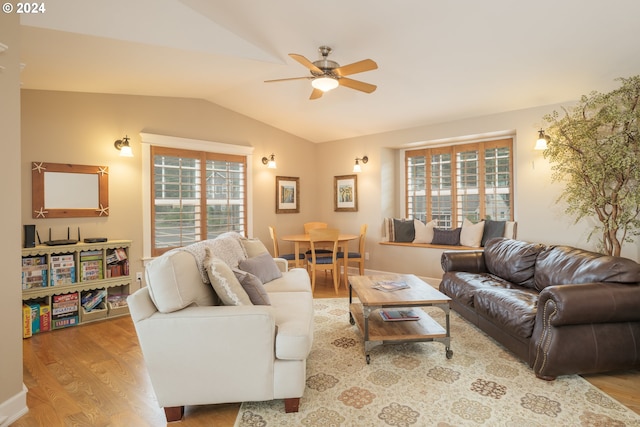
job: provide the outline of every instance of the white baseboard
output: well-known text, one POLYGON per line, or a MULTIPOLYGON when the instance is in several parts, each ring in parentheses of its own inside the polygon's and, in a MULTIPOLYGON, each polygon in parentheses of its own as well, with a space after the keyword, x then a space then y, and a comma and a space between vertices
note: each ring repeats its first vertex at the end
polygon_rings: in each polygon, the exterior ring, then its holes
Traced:
POLYGON ((14 422, 27 413, 28 409, 26 401, 27 391, 28 391, 27 387, 23 384, 22 391, 5 401, 0 403, 0 427, 7 427, 14 422))

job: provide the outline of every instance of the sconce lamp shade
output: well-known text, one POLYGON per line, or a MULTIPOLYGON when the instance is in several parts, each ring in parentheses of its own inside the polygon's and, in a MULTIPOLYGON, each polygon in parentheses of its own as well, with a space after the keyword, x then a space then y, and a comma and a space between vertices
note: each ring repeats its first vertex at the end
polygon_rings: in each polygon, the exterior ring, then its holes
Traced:
POLYGON ((544 132, 544 130, 540 129, 538 138, 534 147, 535 150, 543 150, 547 149, 547 138, 544 132))
POLYGON ((318 89, 325 92, 332 90, 338 87, 339 83, 337 79, 329 77, 318 77, 313 79, 311 83, 313 88, 318 89))
POLYGON ((275 156, 276 155, 272 154, 268 157, 270 158, 264 157, 262 159, 262 163, 268 166, 267 167, 267 168, 272 169, 276 169, 276 165, 275 156))
POLYGON ((133 157, 132 149, 131 148, 129 144, 129 140, 128 136, 126 136, 121 140, 116 140, 114 143, 115 148, 120 151, 120 156, 123 157, 133 157))
POLYGON ((367 157, 366 155, 361 158, 357 158, 355 159, 355 163, 353 168, 353 172, 356 173, 358 173, 362 171, 361 166, 359 162, 362 161, 363 164, 367 164, 368 162, 368 155, 367 157))

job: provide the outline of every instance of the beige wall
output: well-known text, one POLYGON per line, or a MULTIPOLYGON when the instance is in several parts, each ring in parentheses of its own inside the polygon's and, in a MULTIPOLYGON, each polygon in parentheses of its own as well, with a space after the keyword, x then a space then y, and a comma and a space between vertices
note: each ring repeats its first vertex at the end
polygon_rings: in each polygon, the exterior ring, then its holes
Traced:
POLYGON ((254 230, 249 232, 267 243, 270 239, 267 226, 272 224, 276 226, 280 234, 297 232, 300 224, 313 217, 316 165, 313 161, 316 145, 202 100, 22 90, 22 223, 35 224, 43 241, 47 239, 48 229, 52 228, 53 238, 65 238, 67 227, 71 227, 73 238, 79 225, 83 236, 103 236, 114 239, 133 239, 131 272, 142 271, 142 158, 139 132, 143 132, 254 147, 253 176, 254 230), (31 176, 30 165, 32 161, 110 166, 109 188, 110 202, 109 217, 70 219, 33 219, 31 212, 31 176), (275 215, 275 175, 301 177, 301 214, 275 215), (121 158, 112 143, 126 134, 130 136, 135 158, 121 158), (274 152, 279 169, 267 169, 261 162, 261 158, 274 152))
POLYGON ((0 70, 0 119, 2 159, 0 170, 0 197, 4 205, 0 211, 0 226, 2 241, 0 248, 0 269, 1 273, 0 288, 0 425, 18 416, 22 410, 26 410, 26 396, 23 392, 21 316, 21 272, 20 265, 21 229, 19 202, 21 195, 19 182, 20 178, 20 126, 19 15, 2 13, 0 17, 0 43, 10 47, 4 53, 0 53, 0 66, 5 68, 0 70))
MULTIPOLYGON (((586 242, 592 223, 586 220, 576 224, 564 214, 564 205, 556 203, 562 186, 551 183, 549 163, 533 147, 543 115, 557 109, 560 105, 540 107, 320 144, 314 144, 202 100, 22 90, 22 223, 36 223, 43 239, 49 226, 56 236, 63 236, 68 225, 82 227, 83 236, 106 236, 112 238, 130 238, 134 240, 132 271, 141 271, 142 241, 140 132, 145 132, 255 147, 253 159, 253 183, 254 227, 249 233, 270 244, 267 225, 276 225, 280 235, 299 231, 303 222, 313 220, 325 221, 347 232, 357 233, 361 223, 369 224, 367 251, 371 255, 366 267, 373 270, 407 272, 429 277, 441 276, 439 252, 423 249, 379 246, 382 217, 400 215, 401 166, 398 148, 433 141, 510 132, 515 138, 514 161, 515 169, 515 214, 520 239, 551 244, 567 244, 594 250, 596 241, 586 242), (106 165, 110 166, 110 218, 68 220, 60 219, 32 220, 30 210, 30 161, 36 161, 106 165), (354 159, 365 155, 370 159, 358 176, 359 212, 333 212, 333 176, 352 174, 354 159), (301 214, 275 214, 275 175, 300 177, 301 214), (125 134, 130 135, 136 158, 120 158, 112 143, 125 134), (260 158, 272 152, 276 154, 278 168, 275 172, 263 166, 260 158)), ((626 245, 623 255, 638 260, 639 245, 635 243, 626 245)))

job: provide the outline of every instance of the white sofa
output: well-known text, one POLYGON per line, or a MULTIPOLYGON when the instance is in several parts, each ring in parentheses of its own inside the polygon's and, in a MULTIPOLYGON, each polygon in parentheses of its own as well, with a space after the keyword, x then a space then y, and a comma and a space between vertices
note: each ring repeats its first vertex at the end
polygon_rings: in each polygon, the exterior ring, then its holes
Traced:
MULTIPOLYGON (((287 260, 269 257, 270 262, 264 262, 267 250, 259 240, 242 238, 238 233, 225 233, 220 237, 168 252, 150 262, 145 269, 147 286, 129 296, 128 304, 151 381, 159 406, 164 408, 168 422, 182 419, 185 405, 192 405, 284 399, 286 412, 297 412, 300 398, 303 394, 306 378, 306 360, 313 342, 313 303, 309 277, 305 269, 295 268, 287 271, 287 260), (261 259, 259 267, 279 277, 254 286, 264 293, 256 298, 266 298, 271 305, 253 305, 237 279, 244 272, 239 269, 245 266, 251 271, 251 263, 261 259), (232 267, 237 270, 229 276, 232 267), (274 261, 278 271, 273 271, 274 261)), ((260 269, 254 277, 265 276, 260 269)))

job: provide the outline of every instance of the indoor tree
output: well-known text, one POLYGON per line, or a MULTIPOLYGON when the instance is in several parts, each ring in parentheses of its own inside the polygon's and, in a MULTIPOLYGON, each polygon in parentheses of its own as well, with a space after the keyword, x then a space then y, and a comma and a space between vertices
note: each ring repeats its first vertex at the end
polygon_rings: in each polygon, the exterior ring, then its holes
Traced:
POLYGON ((556 111, 543 117, 550 125, 546 132, 549 143, 543 154, 551 163, 553 181, 564 182, 566 186, 559 197, 567 203, 566 213, 574 216, 576 222, 584 218, 596 218, 598 222, 588 237, 600 236, 598 249, 605 254, 619 256, 624 242, 632 242, 640 227, 640 75, 627 78, 620 78, 621 84, 618 88, 608 93, 592 92, 589 96, 584 95, 572 109, 563 108, 564 115, 556 111))

